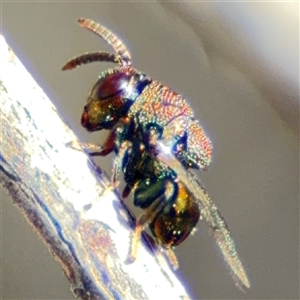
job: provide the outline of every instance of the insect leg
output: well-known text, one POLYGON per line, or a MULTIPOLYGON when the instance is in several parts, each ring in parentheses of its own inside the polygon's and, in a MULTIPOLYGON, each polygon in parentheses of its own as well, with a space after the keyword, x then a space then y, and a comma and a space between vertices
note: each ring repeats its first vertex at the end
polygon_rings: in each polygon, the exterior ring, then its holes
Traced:
POLYGON ((118 155, 116 157, 114 161, 112 173, 112 184, 115 184, 122 168, 122 163, 128 149, 132 147, 132 143, 130 141, 126 140, 124 141, 123 141, 119 149, 118 155))
POLYGON ((123 188, 122 197, 123 199, 127 198, 130 193, 132 189, 127 183, 124 189, 123 188))
MULTIPOLYGON (((136 227, 132 237, 130 253, 130 261, 134 261, 137 256, 138 241, 140 240, 141 234, 155 219, 161 212, 166 205, 174 200, 177 196, 178 192, 177 185, 168 178, 166 178, 158 182, 156 186, 152 186, 152 192, 157 196, 156 199, 153 199, 151 204, 149 204, 149 187, 144 186, 144 187, 138 190, 138 187, 136 188, 135 193, 135 199, 138 203, 140 207, 146 205, 144 213, 140 215, 136 222, 136 227)), ((175 255, 171 249, 167 249, 167 254, 171 262, 175 268, 178 266, 178 263, 175 255)), ((147 181, 146 180, 139 182, 138 186, 142 186, 147 181)))
POLYGON ((96 152, 90 154, 93 156, 97 156, 97 155, 101 156, 105 156, 113 151, 115 147, 116 133, 116 129, 112 129, 109 134, 102 147, 100 152, 96 152))
POLYGON ((72 141, 67 143, 66 146, 75 150, 81 151, 83 150, 89 154, 91 156, 105 156, 114 150, 116 135, 115 129, 113 129, 109 134, 105 142, 102 146, 91 143, 85 143, 78 141, 72 141))
POLYGON ((138 243, 141 237, 141 235, 144 229, 147 228, 161 210, 163 208, 163 204, 161 200, 161 198, 159 198, 151 204, 145 213, 141 214, 137 220, 136 221, 136 227, 131 239, 131 246, 130 250, 129 259, 131 262, 135 260, 137 256, 138 243))
POLYGON ((168 258, 174 269, 174 270, 178 269, 179 265, 176 255, 172 249, 173 248, 168 248, 164 250, 166 251, 165 252, 168 258))

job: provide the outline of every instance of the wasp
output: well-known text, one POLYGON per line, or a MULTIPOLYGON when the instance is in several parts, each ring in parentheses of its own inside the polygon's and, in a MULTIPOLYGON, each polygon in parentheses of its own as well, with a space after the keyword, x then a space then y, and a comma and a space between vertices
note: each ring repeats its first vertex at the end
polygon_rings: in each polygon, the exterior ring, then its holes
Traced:
MULTIPOLYGON (((173 265, 177 268, 178 262, 172 249, 183 242, 193 231, 200 219, 204 222, 220 250, 235 282, 241 288, 250 288, 250 283, 236 250, 235 244, 224 219, 191 169, 205 170, 211 161, 212 149, 212 144, 199 123, 194 117, 193 110, 183 97, 171 89, 136 69, 132 66, 130 53, 121 40, 113 33, 103 26, 91 20, 81 18, 78 21, 81 26, 99 36, 112 47, 114 53, 102 52, 87 53, 73 58, 64 65, 63 70, 69 70, 88 63, 97 62, 110 62, 119 65, 103 72, 93 87, 89 95, 81 117, 81 125, 90 132, 104 129, 109 130, 108 137, 97 154, 103 156, 113 152, 117 154, 114 162, 112 182, 116 182, 119 175, 122 171, 126 185, 122 194, 124 199, 132 192, 134 205, 142 209, 143 213, 136 219, 136 226, 132 240, 131 251, 132 260, 136 257, 137 247, 141 234, 148 227, 157 244, 164 248, 173 265)), ((85 150, 94 150, 96 146, 89 144, 85 144, 85 150)))

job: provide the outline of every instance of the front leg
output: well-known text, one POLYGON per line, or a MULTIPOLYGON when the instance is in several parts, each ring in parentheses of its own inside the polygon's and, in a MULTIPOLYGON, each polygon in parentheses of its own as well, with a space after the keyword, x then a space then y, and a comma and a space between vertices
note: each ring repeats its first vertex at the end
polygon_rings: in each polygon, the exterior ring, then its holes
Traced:
POLYGON ((81 151, 83 150, 87 152, 90 156, 105 156, 112 152, 115 148, 116 134, 116 129, 112 129, 114 130, 111 130, 105 142, 102 146, 90 143, 83 143, 79 141, 72 141, 66 144, 67 147, 77 150, 81 151))

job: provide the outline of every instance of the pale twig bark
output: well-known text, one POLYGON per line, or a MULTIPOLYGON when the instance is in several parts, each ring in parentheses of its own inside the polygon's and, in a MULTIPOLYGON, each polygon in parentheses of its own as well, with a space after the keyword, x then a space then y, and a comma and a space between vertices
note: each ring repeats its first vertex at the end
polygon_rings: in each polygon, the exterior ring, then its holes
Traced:
POLYGON ((60 263, 71 284, 72 291, 83 299, 180 299, 188 297, 181 283, 177 280, 161 255, 155 255, 145 246, 140 245, 137 260, 132 263, 126 263, 130 245, 130 235, 132 230, 129 226, 131 219, 118 198, 109 188, 109 181, 83 151, 77 151, 66 146, 68 142, 78 140, 70 128, 62 121, 55 108, 5 42, 4 38, 0 36, 0 81, 1 103, 1 128, 0 171, 1 181, 32 226, 48 246, 54 256, 60 263))

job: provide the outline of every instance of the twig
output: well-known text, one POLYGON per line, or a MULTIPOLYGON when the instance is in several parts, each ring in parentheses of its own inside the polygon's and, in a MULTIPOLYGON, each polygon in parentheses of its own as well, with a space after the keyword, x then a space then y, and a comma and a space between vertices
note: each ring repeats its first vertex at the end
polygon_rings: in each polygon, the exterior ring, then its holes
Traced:
POLYGON ((119 199, 109 186, 109 181, 83 151, 77 151, 66 146, 68 142, 78 140, 70 128, 62 121, 55 108, 0 35, 0 65, 1 121, 0 176, 2 185, 7 188, 13 199, 29 222, 48 246, 54 256, 61 264, 75 294, 83 299, 179 299, 188 298, 183 286, 175 277, 161 255, 155 255, 145 246, 140 245, 137 261, 130 263, 125 263, 130 247, 130 235, 132 230, 129 225, 130 221, 128 213, 121 204, 119 199))

